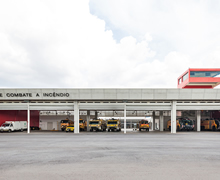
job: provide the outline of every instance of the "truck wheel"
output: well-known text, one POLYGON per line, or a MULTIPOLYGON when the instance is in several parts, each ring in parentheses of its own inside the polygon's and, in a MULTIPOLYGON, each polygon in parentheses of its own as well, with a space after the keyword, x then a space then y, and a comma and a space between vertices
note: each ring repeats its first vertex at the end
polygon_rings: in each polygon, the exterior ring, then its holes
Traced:
POLYGON ((108 132, 110 132, 110 129, 108 129, 108 132))
POLYGON ((10 133, 11 131, 9 128, 8 132, 10 133))
POLYGON ((213 131, 216 131, 216 129, 214 125, 212 128, 213 131))
POLYGON ((141 131, 141 128, 139 128, 139 131, 141 131))
POLYGON ((149 128, 147 130, 149 133, 149 128))
POLYGON ((21 129, 21 132, 23 132, 23 129, 21 129))

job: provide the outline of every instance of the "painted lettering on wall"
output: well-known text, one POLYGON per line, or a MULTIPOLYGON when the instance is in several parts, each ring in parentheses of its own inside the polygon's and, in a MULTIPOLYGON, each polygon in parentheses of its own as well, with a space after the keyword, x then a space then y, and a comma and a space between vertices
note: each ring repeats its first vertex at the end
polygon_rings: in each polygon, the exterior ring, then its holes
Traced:
POLYGON ((43 93, 43 96, 46 97, 69 97, 69 93, 58 93, 54 92, 52 93, 43 93))
POLYGON ((59 93, 55 92, 47 93, 35 93, 37 94, 33 93, 24 93, 20 92, 22 93, 0 93, 0 98, 4 97, 3 96, 12 98, 15 97, 19 98, 19 97, 23 98, 24 97, 68 97, 71 95, 68 93, 63 92, 59 93))
POLYGON ((9 97, 32 97, 32 93, 6 93, 6 96, 9 97))
POLYGON ((25 97, 68 97, 71 95, 68 93, 63 93, 65 92, 57 93, 58 92, 44 93, 45 92, 41 93, 35 93, 37 94, 33 93, 34 94, 30 93, 24 93, 20 92, 22 93, 4 93, 6 94, 0 93, 0 98, 4 96, 7 97, 22 97, 20 98, 25 97))

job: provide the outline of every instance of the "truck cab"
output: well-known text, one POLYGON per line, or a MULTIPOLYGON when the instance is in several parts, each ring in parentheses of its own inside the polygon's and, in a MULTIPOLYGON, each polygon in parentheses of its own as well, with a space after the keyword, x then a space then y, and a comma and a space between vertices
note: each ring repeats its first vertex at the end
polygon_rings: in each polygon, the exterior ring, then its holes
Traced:
POLYGON ((202 120, 201 123, 201 130, 210 130, 214 131, 218 129, 219 125, 219 122, 217 120, 213 119, 205 119, 207 120, 202 120))
MULTIPOLYGON (((178 119, 176 121, 176 127, 177 131, 181 130, 181 128, 180 121, 182 120, 178 119)), ((170 132, 171 130, 171 120, 168 120, 167 123, 167 128, 170 132)))
POLYGON ((106 122, 102 119, 94 119, 89 121, 89 126, 90 132, 95 131, 93 130, 98 131, 106 131, 107 127, 106 122))
POLYGON ((142 120, 140 121, 139 122, 139 131, 141 131, 143 129, 147 131, 149 131, 149 122, 146 120, 142 120))
POLYGON ((13 125, 14 124, 8 123, 3 123, 0 128, 1 130, 1 132, 8 131, 6 132, 10 132, 14 130, 13 125))
POLYGON ((61 120, 60 123, 61 130, 64 131, 65 130, 67 126, 74 125, 74 122, 70 120, 67 118, 65 120, 61 120))
POLYGON ((119 119, 115 119, 113 118, 109 120, 107 120, 107 128, 108 132, 113 131, 121 131, 121 123, 119 119))
POLYGON ((87 127, 87 122, 85 120, 81 119, 79 119, 79 123, 80 131, 86 131, 87 127))

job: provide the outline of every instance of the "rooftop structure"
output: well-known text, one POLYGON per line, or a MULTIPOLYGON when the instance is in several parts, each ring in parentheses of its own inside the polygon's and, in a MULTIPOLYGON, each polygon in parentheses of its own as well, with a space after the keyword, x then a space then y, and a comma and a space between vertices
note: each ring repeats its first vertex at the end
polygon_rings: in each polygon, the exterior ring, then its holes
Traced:
POLYGON ((178 88, 183 88, 181 89, 188 88, 199 88, 212 89, 220 84, 220 69, 206 68, 208 69, 198 69, 190 68, 182 74, 178 79, 178 88))

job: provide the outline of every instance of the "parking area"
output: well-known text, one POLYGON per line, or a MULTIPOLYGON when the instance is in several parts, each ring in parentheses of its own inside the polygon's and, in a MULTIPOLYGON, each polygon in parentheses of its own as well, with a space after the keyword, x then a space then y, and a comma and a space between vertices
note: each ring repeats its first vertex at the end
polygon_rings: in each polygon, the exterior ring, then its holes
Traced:
POLYGON ((31 135, 24 132, 0 133, 0 179, 151 179, 219 179, 220 155, 220 147, 219 138, 220 132, 179 132, 175 134, 168 132, 160 132, 156 131, 152 132, 135 132, 131 131, 126 134, 122 132, 83 132, 79 134, 61 132, 41 131, 32 131, 31 135))

